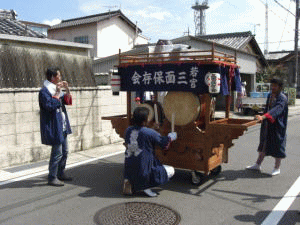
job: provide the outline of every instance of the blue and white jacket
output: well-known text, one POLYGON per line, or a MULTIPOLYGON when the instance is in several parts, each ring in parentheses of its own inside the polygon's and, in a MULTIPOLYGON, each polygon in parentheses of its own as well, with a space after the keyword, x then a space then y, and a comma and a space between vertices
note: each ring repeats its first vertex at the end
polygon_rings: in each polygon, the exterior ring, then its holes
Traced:
POLYGON ((57 145, 62 143, 64 139, 64 134, 70 134, 72 133, 65 105, 72 105, 72 95, 61 94, 60 99, 54 98, 46 86, 44 86, 39 93, 40 118, 40 126, 41 138, 42 144, 49 145, 57 145))

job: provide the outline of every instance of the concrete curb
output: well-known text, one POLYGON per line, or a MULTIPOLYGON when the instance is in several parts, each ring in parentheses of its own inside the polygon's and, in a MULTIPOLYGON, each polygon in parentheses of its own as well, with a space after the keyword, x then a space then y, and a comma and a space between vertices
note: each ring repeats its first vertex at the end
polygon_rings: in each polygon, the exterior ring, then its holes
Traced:
MULTIPOLYGON (((90 163, 97 160, 124 153, 125 149, 122 141, 118 143, 102 146, 95 148, 89 150, 71 153, 68 158, 66 169, 70 169, 70 168, 85 164, 90 163)), ((48 174, 48 159, 42 161, 33 163, 6 168, 2 168, 0 171, 0 186, 18 181, 24 180, 29 178, 48 174)))

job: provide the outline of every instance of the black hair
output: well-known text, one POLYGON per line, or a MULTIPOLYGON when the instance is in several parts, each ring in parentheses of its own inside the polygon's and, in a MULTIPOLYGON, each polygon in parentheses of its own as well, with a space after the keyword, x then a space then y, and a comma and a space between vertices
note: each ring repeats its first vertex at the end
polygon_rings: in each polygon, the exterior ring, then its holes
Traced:
POLYGON ((283 86, 283 80, 281 78, 277 77, 273 77, 270 81, 270 83, 277 84, 281 89, 283 86))
POLYGON ((144 122, 147 122, 148 121, 149 109, 144 107, 138 107, 134 110, 133 117, 133 124, 138 126, 142 126, 144 122))
POLYGON ((46 71, 46 77, 48 81, 51 81, 52 77, 56 77, 58 73, 59 70, 61 70, 57 67, 49 67, 46 71))

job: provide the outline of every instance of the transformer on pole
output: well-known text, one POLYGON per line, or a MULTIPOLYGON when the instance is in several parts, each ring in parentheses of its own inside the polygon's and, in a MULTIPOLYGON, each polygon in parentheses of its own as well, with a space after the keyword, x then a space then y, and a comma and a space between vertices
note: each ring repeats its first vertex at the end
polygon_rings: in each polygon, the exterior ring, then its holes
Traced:
POLYGON ((194 12, 195 31, 195 36, 205 35, 206 34, 205 23, 205 10, 209 8, 208 4, 208 0, 204 0, 202 4, 199 4, 199 0, 196 0, 196 2, 194 6, 192 6, 192 9, 196 10, 194 12))

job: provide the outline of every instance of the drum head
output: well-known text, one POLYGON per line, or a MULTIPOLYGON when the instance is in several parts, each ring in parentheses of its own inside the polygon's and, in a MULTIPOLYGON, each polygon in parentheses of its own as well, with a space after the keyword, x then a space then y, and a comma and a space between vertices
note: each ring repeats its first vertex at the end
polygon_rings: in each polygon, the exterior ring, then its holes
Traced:
POLYGON ((198 97, 194 94, 190 92, 168 92, 164 99, 163 107, 165 115, 169 122, 173 121, 172 120, 172 113, 175 113, 175 119, 174 121, 175 125, 181 126, 186 125, 197 119, 201 110, 200 101, 198 97))
POLYGON ((144 103, 142 104, 138 104, 137 107, 144 107, 149 109, 148 122, 153 120, 154 118, 154 111, 153 107, 149 104, 148 103, 144 103))

